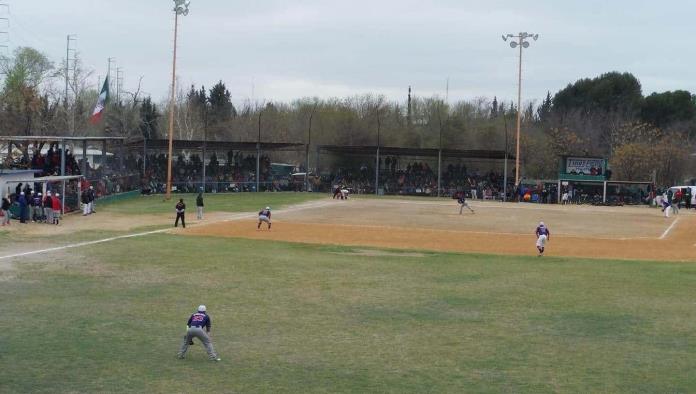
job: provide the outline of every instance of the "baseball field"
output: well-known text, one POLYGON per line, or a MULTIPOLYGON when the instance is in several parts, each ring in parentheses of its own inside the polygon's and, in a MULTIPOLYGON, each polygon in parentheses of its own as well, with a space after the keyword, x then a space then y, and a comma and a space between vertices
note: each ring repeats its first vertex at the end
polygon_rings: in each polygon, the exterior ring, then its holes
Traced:
POLYGON ((667 220, 658 209, 635 207, 550 206, 473 201, 474 213, 462 212, 451 199, 353 198, 343 202, 318 194, 266 193, 206 195, 206 217, 196 221, 192 194, 183 196, 189 205, 187 229, 173 229, 173 204, 158 197, 142 197, 97 207, 97 213, 87 217, 68 215, 60 226, 31 224, 0 229, 0 392, 396 392, 695 392, 696 347, 696 214, 684 211, 667 220), (176 358, 188 317, 199 304, 206 304, 213 323, 213 342, 223 361, 211 363, 198 342, 183 361, 176 358), (542 219, 552 231, 546 257, 536 257, 533 230, 542 219), (273 208, 273 229, 257 231, 255 213, 268 204, 273 208))

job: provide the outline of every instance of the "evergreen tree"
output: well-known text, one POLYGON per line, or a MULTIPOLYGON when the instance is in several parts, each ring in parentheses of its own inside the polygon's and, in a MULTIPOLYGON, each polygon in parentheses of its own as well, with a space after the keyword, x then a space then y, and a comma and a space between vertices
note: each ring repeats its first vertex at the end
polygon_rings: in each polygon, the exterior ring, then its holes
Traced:
POLYGON ((542 104, 537 110, 537 116, 539 121, 543 123, 548 120, 551 113, 552 107, 552 99, 550 94, 547 90, 547 95, 542 104))
POLYGON ((236 110, 231 101, 231 95, 224 84, 221 80, 211 88, 209 94, 208 101, 210 104, 210 124, 215 125, 227 122, 231 119, 237 116, 236 110))
POLYGON ((140 108, 140 126, 139 126, 141 133, 145 139, 158 139, 158 122, 159 114, 157 110, 156 105, 152 102, 151 97, 146 97, 143 101, 140 108))

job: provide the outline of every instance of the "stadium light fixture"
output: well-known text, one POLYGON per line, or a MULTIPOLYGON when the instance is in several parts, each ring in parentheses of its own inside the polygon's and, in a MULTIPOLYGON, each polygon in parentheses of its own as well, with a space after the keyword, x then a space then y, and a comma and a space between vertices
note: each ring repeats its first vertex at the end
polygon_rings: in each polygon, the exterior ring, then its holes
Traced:
POLYGON ((517 117, 516 141, 515 168, 515 185, 518 186, 520 179, 520 139, 521 117, 521 97, 522 53, 522 49, 530 46, 528 39, 538 40, 539 36, 540 35, 526 32, 521 32, 516 35, 512 34, 507 34, 502 36, 503 40, 507 42, 508 39, 517 39, 510 41, 510 47, 514 49, 519 47, 518 83, 517 117))
POLYGON ((172 181, 172 165, 174 121, 176 82, 176 71, 178 20, 179 15, 186 16, 189 12, 190 0, 174 0, 175 5, 173 10, 175 15, 174 34, 174 43, 172 71, 171 96, 169 114, 169 130, 168 153, 166 198, 167 200, 171 199, 172 181))

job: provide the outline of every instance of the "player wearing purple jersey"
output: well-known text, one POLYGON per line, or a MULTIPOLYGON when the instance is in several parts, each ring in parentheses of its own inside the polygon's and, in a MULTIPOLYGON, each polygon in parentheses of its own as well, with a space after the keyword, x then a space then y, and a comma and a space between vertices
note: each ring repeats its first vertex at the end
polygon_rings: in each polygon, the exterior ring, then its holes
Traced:
POLYGON ((536 246, 538 250, 538 256, 543 256, 544 251, 546 243, 550 240, 550 232, 543 222, 540 222, 537 228, 535 233, 537 238, 536 246))
POLYGON ((271 228, 271 211, 270 207, 266 207, 266 208, 260 211, 259 214, 258 221, 257 230, 260 229, 262 222, 263 222, 267 223, 269 231, 271 228))

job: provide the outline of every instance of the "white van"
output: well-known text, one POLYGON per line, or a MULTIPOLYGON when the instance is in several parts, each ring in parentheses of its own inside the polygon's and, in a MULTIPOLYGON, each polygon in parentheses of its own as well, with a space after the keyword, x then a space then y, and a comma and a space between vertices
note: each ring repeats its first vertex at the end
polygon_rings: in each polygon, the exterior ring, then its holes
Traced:
POLYGON ((692 207, 696 206, 696 186, 674 186, 669 188, 671 189, 673 193, 677 193, 675 192, 680 189, 684 189, 688 188, 691 189, 691 205, 692 207))

